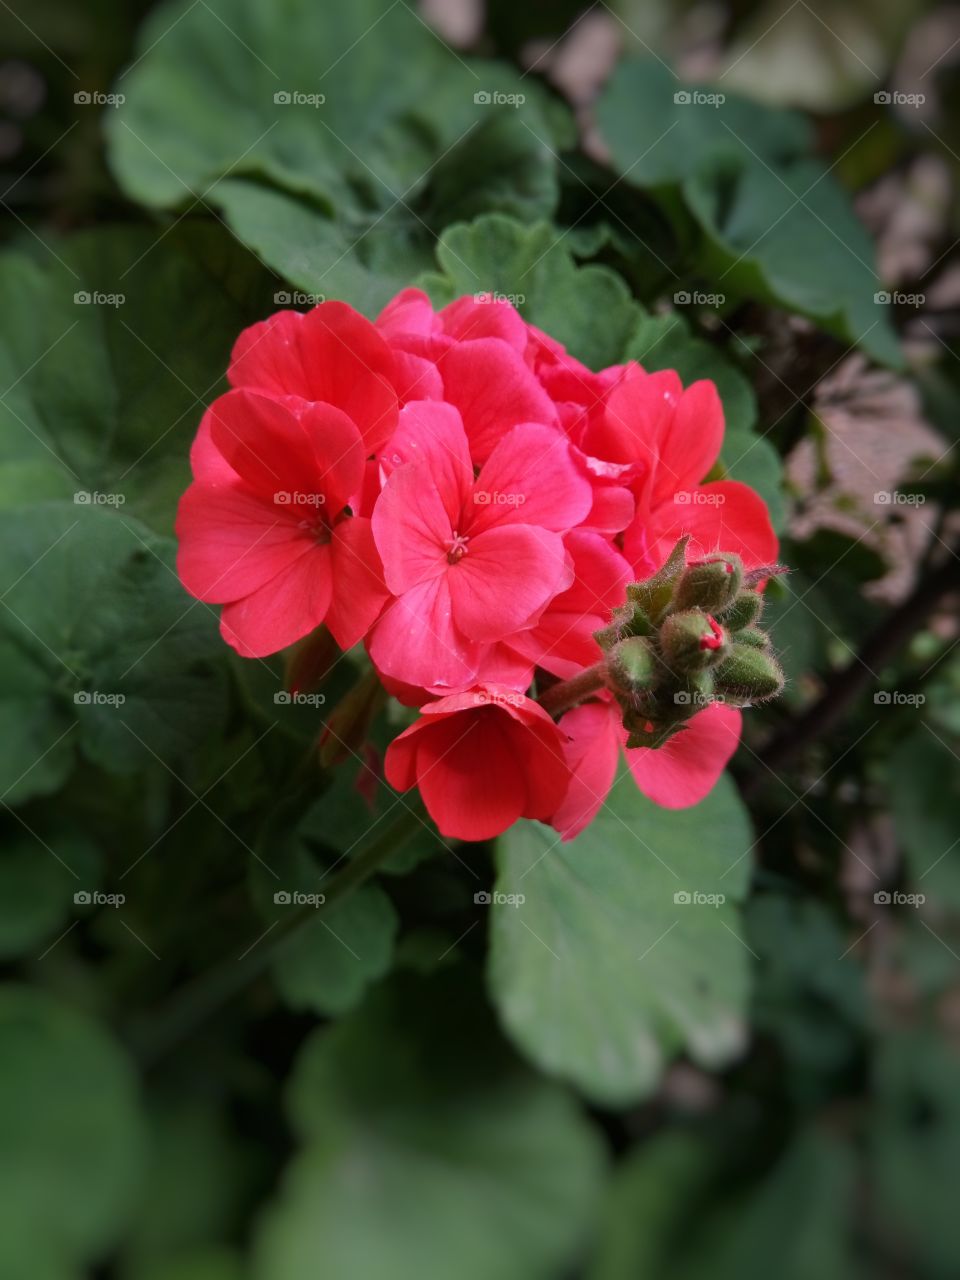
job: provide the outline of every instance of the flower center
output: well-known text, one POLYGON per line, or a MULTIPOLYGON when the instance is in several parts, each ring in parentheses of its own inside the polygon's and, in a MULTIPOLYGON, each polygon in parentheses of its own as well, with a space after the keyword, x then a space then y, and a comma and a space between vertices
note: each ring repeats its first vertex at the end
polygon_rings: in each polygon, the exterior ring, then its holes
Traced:
POLYGON ((447 560, 449 564, 454 565, 458 563, 468 551, 467 544, 469 540, 469 535, 463 535, 456 531, 454 531, 452 539, 447 543, 447 560))

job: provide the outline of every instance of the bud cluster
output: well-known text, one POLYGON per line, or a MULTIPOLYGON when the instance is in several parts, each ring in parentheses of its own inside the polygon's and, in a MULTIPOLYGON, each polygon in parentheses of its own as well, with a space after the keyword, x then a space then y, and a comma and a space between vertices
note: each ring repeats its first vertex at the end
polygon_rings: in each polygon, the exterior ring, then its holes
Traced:
POLYGON ((769 699, 780 693, 785 678, 771 650, 768 635, 758 627, 764 601, 757 587, 765 578, 782 571, 776 566, 745 572, 739 555, 720 553, 686 564, 687 537, 680 540, 662 568, 650 579, 627 587, 627 603, 615 610, 610 624, 594 635, 605 653, 605 682, 622 709, 624 727, 629 731, 628 747, 659 747, 677 733, 693 715, 714 701, 741 707, 769 699))

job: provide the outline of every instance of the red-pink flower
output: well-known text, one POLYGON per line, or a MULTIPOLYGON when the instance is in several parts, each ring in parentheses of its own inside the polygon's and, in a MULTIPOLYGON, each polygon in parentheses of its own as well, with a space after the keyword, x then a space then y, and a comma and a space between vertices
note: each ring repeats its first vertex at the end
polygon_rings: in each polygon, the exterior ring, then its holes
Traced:
POLYGON ((290 397, 279 399, 246 390, 234 390, 217 399, 205 415, 191 454, 195 480, 181 500, 176 527, 179 540, 178 571, 187 590, 203 601, 224 604, 220 627, 225 639, 244 656, 260 657, 286 647, 325 622, 342 648, 350 647, 364 635, 387 597, 369 520, 350 515, 362 482, 366 447, 354 422, 337 406, 290 397))
POLYGON ((402 401, 437 399, 454 405, 461 415, 474 463, 484 463, 500 439, 515 425, 534 422, 555 426, 558 422, 557 409, 524 359, 527 329, 524 321, 509 303, 488 299, 462 298, 435 314, 426 296, 416 290, 404 290, 386 307, 375 323, 394 351, 395 384, 402 401))
POLYGON ((444 837, 476 841, 492 838, 506 830, 520 817, 548 820, 560 804, 570 782, 570 770, 564 757, 562 732, 539 705, 508 687, 488 685, 425 704, 420 719, 390 744, 385 757, 386 778, 401 792, 417 785, 427 809, 444 837))
POLYGON ((738 745, 742 716, 738 709, 715 703, 696 713, 682 730, 659 748, 626 748, 627 735, 617 705, 606 697, 574 708, 562 717, 559 725, 565 736, 565 753, 572 772, 572 783, 550 822, 568 840, 574 838, 593 820, 612 787, 622 749, 635 784, 649 799, 666 808, 684 808, 698 803, 710 792, 738 745))
POLYGON ((390 473, 373 513, 373 529, 388 588, 394 596, 370 636, 369 651, 376 666, 388 677, 427 689, 463 689, 474 683, 490 645, 536 622, 549 602, 572 584, 572 573, 561 533, 581 520, 591 504, 590 486, 572 462, 567 440, 553 428, 530 423, 515 427, 498 443, 475 480, 464 426, 455 407, 437 402, 410 402, 401 413, 401 426, 388 451, 390 473))
POLYGON ((228 375, 231 385, 281 399, 290 396, 335 406, 350 418, 362 436, 366 454, 372 454, 387 441, 397 425, 398 403, 394 387, 395 361, 393 352, 372 324, 346 304, 330 300, 305 313, 283 310, 243 331, 233 349, 228 375))

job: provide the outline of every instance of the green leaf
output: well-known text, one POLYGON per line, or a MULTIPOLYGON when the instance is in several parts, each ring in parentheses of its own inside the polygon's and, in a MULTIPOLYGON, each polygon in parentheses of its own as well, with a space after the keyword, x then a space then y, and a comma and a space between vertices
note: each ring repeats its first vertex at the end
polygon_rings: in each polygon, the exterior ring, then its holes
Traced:
POLYGON ((598 104, 598 118, 618 173, 633 185, 656 190, 664 199, 678 192, 706 238, 699 266, 725 293, 758 298, 811 318, 841 340, 857 344, 877 360, 898 366, 903 360, 885 308, 873 301, 878 289, 872 244, 842 187, 812 155, 812 131, 807 121, 795 113, 763 107, 713 86, 684 86, 664 64, 650 60, 627 60, 617 68, 598 104))
POLYGON ((852 1148, 834 1136, 813 1129, 801 1135, 765 1174, 747 1187, 730 1190, 730 1177, 718 1177, 716 1154, 690 1137, 672 1133, 640 1148, 625 1162, 612 1189, 598 1251, 588 1280, 635 1280, 639 1276, 668 1276, 675 1280, 735 1280, 774 1273, 788 1280, 807 1280, 811 1275, 827 1280, 850 1280, 856 1273, 847 1230, 856 1190, 856 1163, 852 1148))
POLYGON ((141 31, 140 56, 120 81, 126 101, 107 121, 110 163, 123 189, 134 199, 157 208, 187 207, 198 199, 221 208, 234 231, 269 264, 305 291, 333 293, 372 313, 428 261, 434 235, 449 219, 495 209, 530 217, 551 215, 557 202, 554 149, 572 137, 568 114, 535 83, 494 62, 467 62, 441 42, 409 5, 367 0, 319 9, 308 0, 289 0, 279 22, 272 0, 216 0, 199 5, 180 0, 157 9, 141 31))
POLYGON ((876 1187, 877 1220, 896 1252, 903 1252, 906 1244, 913 1274, 947 1278, 956 1272, 956 1171, 960 1157, 960 1097, 956 1087, 959 1059, 950 1042, 928 1030, 898 1033, 883 1042, 877 1056, 872 1094, 877 1101, 872 1123, 869 1128, 871 1164, 876 1187))
POLYGON ((290 1109, 304 1146, 289 1168, 279 1196, 265 1217, 255 1252, 255 1280, 312 1280, 318 1273, 379 1280, 551 1280, 583 1242, 597 1198, 602 1162, 597 1136, 563 1091, 530 1075, 506 1055, 485 1010, 481 994, 458 967, 425 980, 406 975, 377 991, 358 1013, 312 1035, 302 1050, 290 1085, 290 1109))
POLYGON ((719 1067, 742 1049, 750 956, 735 903, 743 897, 750 872, 751 835, 748 818, 729 779, 723 777, 709 797, 693 809, 667 811, 644 798, 624 769, 592 825, 571 843, 560 843, 552 830, 530 821, 517 823, 497 844, 498 893, 523 896, 522 905, 493 905, 489 978, 493 998, 509 1036, 542 1070, 572 1081, 598 1103, 624 1106, 651 1095, 669 1059, 684 1051, 705 1067, 719 1067), (725 895, 717 906, 683 899, 691 894, 725 895))
POLYGON ((772 444, 754 431, 757 413, 756 397, 748 380, 716 347, 692 335, 687 324, 679 315, 672 314, 664 316, 643 316, 626 349, 624 358, 637 360, 646 370, 676 369, 685 385, 703 378, 715 381, 723 404, 726 428, 718 472, 723 477, 741 481, 756 489, 766 501, 774 528, 781 530, 787 517, 782 490, 782 467, 778 453, 772 444))
POLYGON ((56 244, 56 254, 37 260, 13 251, 0 255, 0 382, 11 388, 0 404, 0 507, 81 493, 96 502, 142 516, 164 532, 171 531, 176 500, 190 481, 188 450, 206 403, 221 389, 231 346, 246 317, 219 272, 209 237, 197 243, 204 267, 186 249, 193 241, 184 233, 161 237, 152 231, 119 227, 79 234, 56 244))
POLYGON ((595 370, 619 361, 639 313, 624 282, 613 271, 601 266, 578 266, 558 230, 543 222, 528 227, 506 216, 492 214, 446 229, 437 247, 437 257, 443 275, 428 275, 422 282, 438 303, 445 303, 462 294, 493 291, 512 300, 528 322, 533 323, 564 344, 573 355, 595 370))
POLYGON ((70 914, 75 892, 93 890, 99 882, 99 851, 81 835, 48 833, 35 837, 24 832, 22 836, 7 842, 0 852, 0 960, 32 953, 37 956, 62 927, 70 914))
POLYGON ((211 610, 186 598, 174 572, 172 546, 133 520, 98 507, 50 503, 0 513, 0 587, 5 599, 0 619, 0 651, 15 661, 4 665, 0 725, 6 730, 0 755, 0 786, 9 804, 52 791, 65 780, 79 745, 88 759, 112 771, 128 773, 163 760, 172 761, 219 732, 225 712, 225 682, 221 671, 208 665, 222 651, 211 610))
POLYGON ((0 1179, 0 1239, 4 1240, 4 1280, 62 1280, 83 1263, 95 1261, 111 1244, 125 1221, 141 1163, 141 1132, 134 1079, 128 1063, 110 1039, 84 1015, 62 1006, 45 994, 15 986, 0 988, 0 1143, 5 1155, 0 1179))
POLYGON ((367 885, 321 913, 315 921, 310 921, 281 946, 271 969, 285 1001, 291 1008, 310 1011, 327 1016, 338 1016, 353 1008, 360 1000, 369 983, 385 975, 391 967, 398 919, 389 899, 377 885, 367 885))
MULTIPOLYGON (((924 893, 946 907, 960 908, 960 847, 957 842, 957 815, 960 804, 960 767, 956 753, 941 736, 922 724, 902 738, 890 756, 887 786, 897 834, 906 856, 911 891, 924 893)), ((915 707, 903 709, 919 717, 921 712, 915 707)))

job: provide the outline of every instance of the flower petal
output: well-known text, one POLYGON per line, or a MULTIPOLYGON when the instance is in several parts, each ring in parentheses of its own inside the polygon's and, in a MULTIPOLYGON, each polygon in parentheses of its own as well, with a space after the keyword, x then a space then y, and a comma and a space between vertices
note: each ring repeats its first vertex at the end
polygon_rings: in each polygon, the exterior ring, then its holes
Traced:
POLYGON ((238 482, 230 486, 193 483, 180 500, 175 530, 179 541, 177 569, 184 586, 193 596, 211 603, 224 603, 244 597, 272 580, 317 544, 307 531, 300 528, 296 513, 250 492, 238 482))
POLYGON ((490 529, 471 539, 467 553, 447 574, 454 618, 459 629, 472 640, 479 641, 500 639, 521 628, 537 615, 557 591, 566 571, 566 558, 562 540, 558 534, 528 525, 505 525, 490 529))
POLYGON ((357 425, 369 453, 380 447, 395 429, 398 407, 393 384, 393 352, 371 323, 345 303, 331 301, 303 314, 285 310, 245 330, 235 344, 228 376, 233 387, 247 387, 274 396, 297 395, 307 400, 327 402, 342 410, 357 425))
MULTIPOLYGON (((689 807, 698 803, 711 791, 737 747, 740 737, 742 718, 739 709, 713 703, 692 717, 684 729, 657 749, 639 748, 625 751, 627 762, 638 788, 650 799, 661 806, 672 809, 689 807)), ((627 732, 621 729, 621 739, 626 742, 627 732)))
POLYGON ((556 531, 565 531, 580 523, 590 510, 593 495, 589 481, 574 461, 568 441, 558 430, 536 424, 523 424, 514 428, 498 442, 480 472, 473 489, 473 501, 477 508, 470 522, 471 532, 478 533, 495 525, 520 522, 556 531))
POLYGON ((688 533, 692 540, 688 558, 707 555, 717 551, 734 552, 740 555, 748 568, 775 563, 779 544, 770 522, 768 510, 762 498, 748 486, 738 481, 718 481, 676 494, 673 501, 662 505, 645 518, 640 513, 625 535, 624 552, 640 576, 648 576, 661 566, 680 537, 688 533))
POLYGON ((500 438, 520 422, 538 422, 554 426, 558 420, 554 406, 520 356, 500 338, 483 338, 455 344, 439 353, 437 363, 444 383, 444 398, 460 410, 474 459, 479 463, 485 461, 500 438))
POLYGON ((374 542, 371 520, 357 517, 340 521, 335 528, 330 546, 332 557, 333 595, 326 620, 327 626, 341 648, 347 650, 363 638, 376 619, 389 596, 383 578, 382 564, 374 542))
POLYGON ((222 611, 220 629, 224 639, 244 657, 263 657, 287 647, 311 632, 325 620, 332 593, 331 559, 328 547, 314 545, 309 554, 302 556, 263 586, 242 599, 226 605, 222 611))
POLYGON ((591 822, 602 805, 614 781, 619 755, 619 723, 614 705, 606 702, 590 702, 572 709, 561 718, 559 726, 566 738, 564 752, 573 776, 563 801, 552 816, 551 823, 561 834, 565 841, 574 838, 591 822))
POLYGON ((427 688, 461 689, 475 682, 480 650, 460 633, 452 620, 447 574, 414 586, 390 603, 374 626, 368 644, 370 656, 376 667, 386 675, 406 684, 427 688))

